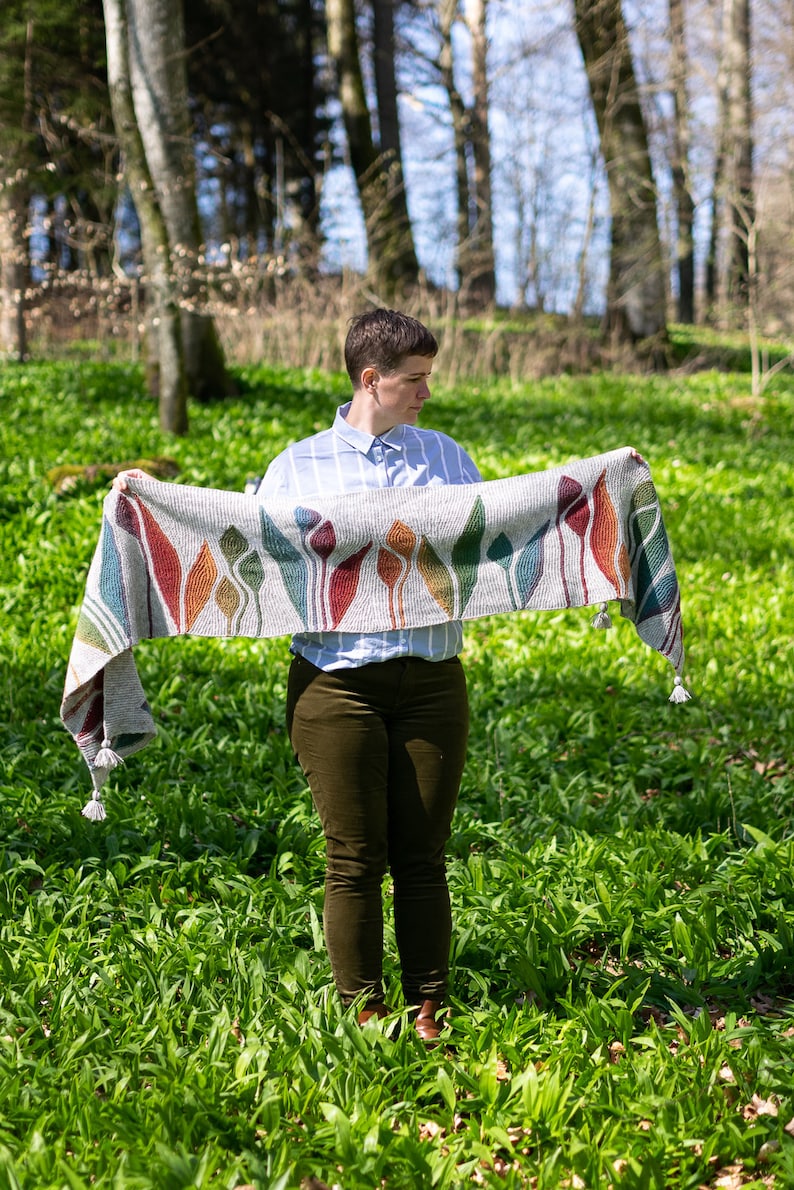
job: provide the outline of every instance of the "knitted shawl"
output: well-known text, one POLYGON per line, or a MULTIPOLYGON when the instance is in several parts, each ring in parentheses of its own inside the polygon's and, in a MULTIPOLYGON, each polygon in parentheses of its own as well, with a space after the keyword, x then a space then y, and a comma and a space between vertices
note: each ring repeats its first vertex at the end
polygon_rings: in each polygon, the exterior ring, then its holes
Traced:
POLYGON ((677 673, 671 702, 689 698, 680 681, 684 658, 678 582, 658 499, 647 464, 629 447, 546 471, 469 485, 399 487, 312 499, 299 505, 289 498, 261 501, 241 493, 176 485, 147 478, 129 480, 127 493, 111 491, 105 499, 99 542, 91 565, 68 666, 61 716, 90 769, 95 790, 83 813, 92 818, 105 817, 100 790, 111 768, 152 739, 156 728, 135 667, 132 650, 141 639, 180 635, 270 637, 297 632, 372 632, 429 625, 527 609, 558 609, 601 603, 593 625, 608 628, 607 602, 615 599, 642 639, 669 660, 677 673))

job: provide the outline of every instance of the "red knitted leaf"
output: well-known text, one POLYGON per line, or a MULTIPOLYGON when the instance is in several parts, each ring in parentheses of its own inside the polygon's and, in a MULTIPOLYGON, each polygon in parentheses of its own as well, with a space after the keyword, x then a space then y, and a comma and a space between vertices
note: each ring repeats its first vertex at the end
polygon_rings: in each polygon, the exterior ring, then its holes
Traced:
POLYGON ((340 565, 335 568, 330 578, 328 595, 332 624, 334 630, 338 626, 348 609, 357 591, 361 567, 364 558, 373 545, 371 541, 344 560, 340 565))
POLYGON ((142 517, 147 541, 151 557, 151 570, 161 597, 167 607, 178 630, 182 631, 179 614, 179 597, 182 574, 182 569, 177 552, 143 502, 139 500, 138 508, 142 517))

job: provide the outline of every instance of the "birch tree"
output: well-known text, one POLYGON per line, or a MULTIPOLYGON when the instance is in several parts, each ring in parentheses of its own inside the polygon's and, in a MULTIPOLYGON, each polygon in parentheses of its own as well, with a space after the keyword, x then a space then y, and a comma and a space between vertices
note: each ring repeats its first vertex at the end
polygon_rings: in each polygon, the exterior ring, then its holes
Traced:
POLYGON ((690 325, 695 319, 694 222, 695 206, 691 188, 689 152, 690 142, 687 81, 689 74, 684 7, 683 0, 668 0, 671 64, 670 75, 673 100, 673 120, 671 144, 671 171, 676 224, 675 264, 678 283, 678 321, 690 325))
POLYGON ((178 288, 172 270, 168 230, 149 167, 136 114, 131 83, 129 49, 130 37, 125 0, 103 0, 105 18, 109 90, 114 121, 123 158, 124 173, 138 216, 150 307, 148 353, 155 358, 156 374, 149 376, 149 390, 158 396, 161 428, 176 434, 185 434, 188 428, 187 399, 188 392, 184 358, 178 288))
POLYGON ((158 393, 163 426, 180 434, 187 430, 185 393, 201 398, 227 394, 231 388, 213 321, 199 306, 201 235, 195 188, 195 161, 188 110, 183 19, 180 0, 104 0, 109 82, 115 123, 141 227, 144 264, 154 295, 157 320, 155 360, 150 373, 150 388, 158 393))

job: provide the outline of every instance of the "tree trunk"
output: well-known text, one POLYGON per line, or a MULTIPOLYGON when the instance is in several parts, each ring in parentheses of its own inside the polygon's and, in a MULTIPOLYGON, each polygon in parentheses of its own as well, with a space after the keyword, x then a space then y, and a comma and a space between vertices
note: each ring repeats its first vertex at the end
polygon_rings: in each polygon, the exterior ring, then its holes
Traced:
MULTIPOLYGON (((401 219, 395 207, 394 182, 388 165, 376 149, 370 116, 366 101, 355 21, 354 0, 326 0, 329 55, 336 65, 339 98, 342 109, 351 163, 355 176, 366 229, 370 277, 382 300, 393 301, 417 280, 416 257, 410 225, 401 219)), ((403 208, 405 193, 401 189, 403 208)))
POLYGON ((148 376, 150 392, 158 397, 161 428, 169 432, 185 435, 188 428, 187 405, 187 385, 183 359, 180 312, 176 284, 171 271, 168 232, 147 165, 145 152, 134 110, 129 71, 127 27, 124 0, 103 0, 107 47, 108 78, 112 113, 124 160, 124 171, 136 209, 141 231, 142 248, 148 291, 154 308, 149 321, 156 337, 156 370, 148 376))
POLYGON ((487 67, 487 44, 486 25, 488 0, 465 0, 466 23, 471 37, 473 103, 470 114, 470 137, 473 157, 474 175, 475 222, 472 230, 467 277, 465 284, 468 293, 478 304, 485 305, 493 303, 496 293, 491 174, 491 152, 489 128, 489 81, 487 67))
POLYGON ((28 243, 26 235, 28 218, 28 197, 24 186, 17 184, 0 187, 0 354, 23 363, 28 357, 25 298, 29 276, 28 243))
POLYGON ((418 280, 419 270, 407 205, 399 123, 395 61, 394 0, 372 0, 373 14, 374 68, 381 162, 385 177, 391 215, 394 222, 392 237, 397 250, 392 268, 396 280, 405 286, 415 285, 418 280))
POLYGON ((748 306, 751 282, 749 256, 749 241, 755 218, 753 167, 753 121, 751 91, 751 49, 750 0, 725 0, 725 49, 727 92, 727 122, 729 146, 726 162, 728 168, 727 189, 731 227, 728 273, 728 298, 743 308, 748 306))
POLYGON ((468 148, 467 124, 468 118, 465 104, 455 83, 452 32, 458 13, 458 0, 439 0, 439 28, 441 43, 438 62, 442 82, 449 104, 452 124, 455 166, 456 215, 455 270, 459 288, 463 285, 464 276, 468 273, 467 258, 470 236, 469 213, 473 203, 469 185, 467 156, 468 148))
MULTIPOLYGON (((28 211, 30 200, 27 164, 23 158, 7 163, 0 152, 0 162, 4 167, 5 180, 0 180, 0 352, 23 363, 28 357, 26 314, 26 294, 30 277, 28 237, 28 211)), ((27 20, 24 38, 24 57, 22 65, 22 104, 19 112, 22 136, 27 138, 33 124, 32 78, 33 66, 33 20, 27 20)))
POLYGON ((656 213, 656 193, 645 126, 620 0, 574 0, 577 36, 583 55, 600 138, 610 197, 611 225, 610 269, 606 301, 605 332, 613 341, 633 344, 640 339, 666 334, 665 273, 656 213))
POLYGON ((674 120, 672 150, 672 181, 676 218, 676 265, 678 280, 678 321, 685 324, 692 324, 695 320, 694 238, 693 233, 695 207, 689 183, 689 105, 687 92, 688 58, 686 48, 683 0, 669 0, 669 18, 672 58, 671 73, 674 109, 674 120))
POLYGON ((180 0, 125 0, 130 84, 135 115, 149 171, 168 234, 171 268, 175 274, 182 307, 182 330, 184 363, 189 393, 200 399, 227 395, 233 390, 212 318, 202 312, 199 306, 204 265, 201 255, 201 234, 195 188, 195 163, 188 114, 188 94, 185 61, 184 26, 180 0))

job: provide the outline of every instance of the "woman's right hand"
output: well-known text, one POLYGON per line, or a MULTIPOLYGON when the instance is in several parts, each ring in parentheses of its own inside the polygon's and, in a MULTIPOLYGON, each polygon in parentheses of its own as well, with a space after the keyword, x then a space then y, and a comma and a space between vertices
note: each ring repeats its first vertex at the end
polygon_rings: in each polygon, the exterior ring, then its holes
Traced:
POLYGON ((128 490, 128 478, 136 479, 145 478, 152 478, 146 472, 138 468, 132 468, 132 469, 121 471, 114 478, 111 485, 113 489, 120 492, 124 492, 128 490))

